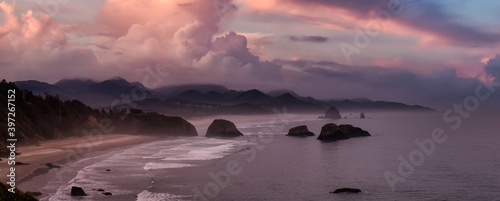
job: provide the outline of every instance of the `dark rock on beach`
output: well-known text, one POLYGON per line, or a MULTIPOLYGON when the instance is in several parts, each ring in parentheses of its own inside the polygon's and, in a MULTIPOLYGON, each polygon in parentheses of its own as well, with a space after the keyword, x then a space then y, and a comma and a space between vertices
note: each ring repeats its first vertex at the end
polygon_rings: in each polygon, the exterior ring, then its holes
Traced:
POLYGON ((105 192, 102 194, 107 195, 112 195, 112 193, 110 192, 105 192))
POLYGON ((290 129, 287 135, 288 136, 301 136, 299 137, 308 136, 314 136, 315 134, 309 131, 307 127, 308 126, 302 125, 290 129))
POLYGON ((71 192, 71 196, 87 196, 87 195, 84 190, 80 187, 72 186, 71 192))
POLYGON ((350 188, 339 188, 341 189, 337 189, 334 191, 329 193, 336 193, 334 194, 341 193, 360 193, 361 191, 360 189, 350 188))
POLYGON ((29 165, 29 163, 17 162, 15 162, 15 164, 16 166, 21 165, 29 165))
POLYGON ((238 130, 233 122, 226 120, 221 119, 217 119, 212 122, 212 123, 208 128, 207 130, 206 137, 234 137, 243 136, 243 134, 238 130))
POLYGON ((51 163, 46 163, 45 165, 51 169, 56 168, 61 168, 61 166, 55 165, 51 163))
POLYGON ((338 126, 334 123, 330 123, 323 126, 320 134, 317 139, 319 140, 326 141, 334 141, 348 139, 354 137, 372 136, 368 133, 368 132, 358 127, 356 127, 347 124, 338 126))

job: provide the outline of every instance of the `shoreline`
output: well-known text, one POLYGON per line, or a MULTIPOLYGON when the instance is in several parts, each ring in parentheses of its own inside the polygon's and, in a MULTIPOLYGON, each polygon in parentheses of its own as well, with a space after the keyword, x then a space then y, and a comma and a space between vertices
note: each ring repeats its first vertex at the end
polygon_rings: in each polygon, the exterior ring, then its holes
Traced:
MULTIPOLYGON (((0 163, 0 172, 7 173, 10 167, 16 167, 16 186, 31 179, 36 176, 48 173, 50 169, 46 164, 51 163, 57 165, 63 163, 67 159, 80 154, 86 154, 101 150, 109 149, 119 147, 138 144, 158 139, 161 137, 149 135, 112 134, 105 134, 101 135, 86 137, 73 137, 60 140, 54 140, 42 142, 38 145, 23 146, 18 147, 18 151, 21 155, 16 156, 16 162, 28 163, 28 165, 22 165, 12 166, 8 165, 6 159, 2 158, 2 163, 0 163)), ((5 176, 0 177, 0 182, 6 183, 9 177, 5 176)))

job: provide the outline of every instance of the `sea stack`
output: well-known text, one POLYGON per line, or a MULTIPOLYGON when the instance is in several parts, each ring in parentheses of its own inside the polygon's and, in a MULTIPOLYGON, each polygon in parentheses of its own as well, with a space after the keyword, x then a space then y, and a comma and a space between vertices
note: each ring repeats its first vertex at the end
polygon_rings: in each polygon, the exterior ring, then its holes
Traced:
POLYGON ((71 192, 71 196, 87 196, 87 195, 81 187, 72 186, 71 192))
POLYGON ((309 131, 307 127, 308 126, 302 125, 290 129, 287 135, 288 136, 297 136, 301 137, 310 136, 314 136, 315 134, 309 131))
POLYGON ((334 194, 343 193, 361 193, 361 190, 360 189, 352 188, 339 188, 341 189, 337 189, 334 191, 329 193, 336 193, 334 194))
POLYGON ((348 139, 354 137, 372 136, 368 133, 368 132, 358 127, 354 127, 354 126, 346 124, 337 126, 337 125, 333 123, 330 123, 323 126, 320 134, 317 139, 323 141, 334 141, 348 139))
POLYGON ((341 116, 338 110, 338 109, 333 106, 331 106, 326 112, 324 118, 335 119, 341 119, 341 116))
POLYGON ((234 137, 243 136, 243 134, 238 130, 237 129, 234 123, 230 121, 222 119, 215 119, 208 128, 207 130, 206 137, 234 137))

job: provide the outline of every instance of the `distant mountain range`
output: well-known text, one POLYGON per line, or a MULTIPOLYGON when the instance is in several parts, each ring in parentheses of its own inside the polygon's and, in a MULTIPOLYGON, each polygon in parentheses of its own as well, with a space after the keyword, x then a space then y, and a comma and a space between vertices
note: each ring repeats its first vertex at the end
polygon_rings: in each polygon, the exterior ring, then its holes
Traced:
POLYGON ((290 90, 277 90, 265 93, 256 89, 245 91, 235 91, 219 85, 197 84, 170 86, 153 89, 149 89, 137 82, 130 82, 120 77, 100 82, 80 79, 68 80, 62 80, 54 84, 50 84, 33 80, 14 82, 19 88, 29 90, 38 95, 50 94, 57 95, 63 100, 77 99, 88 105, 99 108, 108 108, 116 103, 125 104, 129 107, 135 107, 148 111, 156 111, 169 115, 192 116, 199 116, 221 114, 253 114, 270 113, 273 108, 281 109, 286 106, 288 112, 299 113, 323 113, 329 106, 336 106, 340 111, 361 112, 378 110, 387 111, 418 111, 429 112, 434 110, 430 108, 418 105, 409 105, 397 102, 375 101, 366 98, 348 99, 320 100, 310 97, 303 97, 290 90), (133 97, 143 97, 138 100, 133 97))

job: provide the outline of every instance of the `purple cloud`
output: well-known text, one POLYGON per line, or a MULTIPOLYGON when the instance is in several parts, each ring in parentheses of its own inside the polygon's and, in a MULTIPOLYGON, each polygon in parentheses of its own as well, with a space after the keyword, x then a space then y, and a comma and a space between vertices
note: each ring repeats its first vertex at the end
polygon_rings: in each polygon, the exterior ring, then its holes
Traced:
POLYGON ((401 12, 392 15, 391 19, 416 30, 420 30, 444 39, 449 43, 461 46, 473 47, 482 46, 491 46, 500 42, 500 34, 481 30, 477 27, 460 23, 456 21, 457 17, 451 14, 447 11, 445 6, 434 1, 423 0, 419 1, 395 0, 357 0, 359 1, 343 0, 330 1, 326 0, 282 0, 304 5, 325 6, 335 8, 339 8, 347 10, 356 17, 368 19, 373 17, 370 13, 372 11, 376 12, 390 8, 394 8, 401 9, 401 12))

